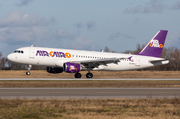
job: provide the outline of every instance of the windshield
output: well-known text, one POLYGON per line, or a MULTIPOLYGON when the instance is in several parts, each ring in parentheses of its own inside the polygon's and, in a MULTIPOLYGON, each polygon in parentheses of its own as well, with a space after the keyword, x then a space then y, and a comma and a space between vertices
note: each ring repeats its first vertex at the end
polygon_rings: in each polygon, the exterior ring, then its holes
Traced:
POLYGON ((15 50, 14 53, 23 53, 21 54, 25 53, 21 50, 15 50))

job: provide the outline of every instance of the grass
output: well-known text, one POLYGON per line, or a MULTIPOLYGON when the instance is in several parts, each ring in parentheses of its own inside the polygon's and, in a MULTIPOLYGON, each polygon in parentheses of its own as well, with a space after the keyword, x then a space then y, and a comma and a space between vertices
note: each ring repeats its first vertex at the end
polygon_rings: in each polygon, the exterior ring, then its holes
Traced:
POLYGON ((180 87, 180 81, 91 81, 87 80, 89 81, 0 81, 0 87, 180 87))
POLYGON ((66 119, 85 119, 83 118, 90 119, 98 118, 101 119, 117 119, 122 118, 129 119, 133 118, 134 119, 165 119, 163 118, 170 119, 179 119, 180 117, 180 99, 176 98, 174 99, 69 99, 51 100, 47 100, 31 99, 27 100, 23 99, 0 99, 0 118, 3 119, 57 119, 61 118, 66 119))
MULTIPOLYGON (((107 71, 99 71, 101 72, 96 71, 92 71, 93 75, 94 75, 93 78, 180 78, 180 71, 121 71, 117 72, 107 71)), ((19 71, 13 70, 9 71, 5 71, 1 70, 0 73, 0 78, 74 78, 74 73, 63 73, 65 72, 58 74, 54 74, 48 73, 44 70, 39 71, 38 69, 37 71, 33 70, 31 71, 31 75, 27 76, 25 73, 27 72, 25 70, 19 71)), ((86 76, 87 71, 81 71, 80 73, 82 74, 82 78, 86 78, 85 74, 86 76)))

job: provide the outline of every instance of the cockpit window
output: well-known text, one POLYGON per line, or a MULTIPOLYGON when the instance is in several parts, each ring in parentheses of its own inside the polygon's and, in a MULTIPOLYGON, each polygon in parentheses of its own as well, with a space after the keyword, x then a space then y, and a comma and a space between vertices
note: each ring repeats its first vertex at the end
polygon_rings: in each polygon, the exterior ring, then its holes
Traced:
POLYGON ((25 53, 21 50, 15 50, 14 53, 23 53, 21 54, 25 53))
POLYGON ((17 50, 13 52, 15 53, 19 52, 17 51, 17 50))

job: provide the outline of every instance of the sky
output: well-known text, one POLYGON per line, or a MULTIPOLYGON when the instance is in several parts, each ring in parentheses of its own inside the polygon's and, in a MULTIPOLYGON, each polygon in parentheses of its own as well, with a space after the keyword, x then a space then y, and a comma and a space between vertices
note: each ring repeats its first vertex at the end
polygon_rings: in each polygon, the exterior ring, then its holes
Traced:
POLYGON ((0 0, 0 50, 5 57, 16 49, 22 47, 30 46, 58 48, 73 49, 93 51, 99 51, 107 46, 110 50, 118 52, 123 52, 127 50, 135 50, 138 43, 140 45, 148 43, 153 36, 160 30, 168 30, 167 38, 164 46, 167 48, 170 47, 176 47, 180 48, 180 0, 0 0))

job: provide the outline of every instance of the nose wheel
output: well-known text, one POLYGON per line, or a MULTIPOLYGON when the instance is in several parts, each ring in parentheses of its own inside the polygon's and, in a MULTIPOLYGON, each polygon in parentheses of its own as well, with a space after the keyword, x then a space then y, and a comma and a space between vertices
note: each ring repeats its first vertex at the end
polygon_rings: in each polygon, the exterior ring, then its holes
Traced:
POLYGON ((93 76, 93 74, 91 73, 87 73, 86 76, 88 78, 92 78, 93 76))
POLYGON ((29 70, 27 73, 26 71, 26 75, 30 75, 31 74, 29 70))

